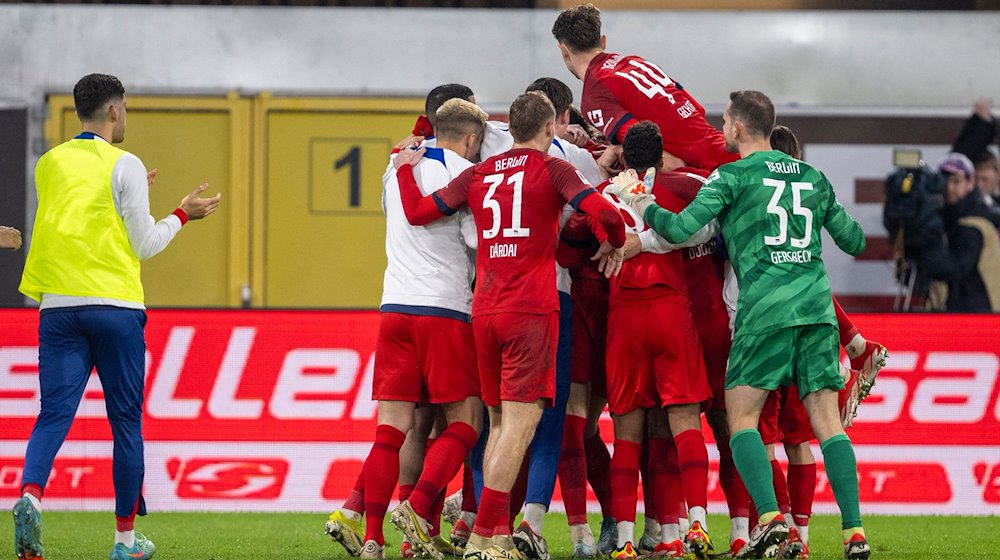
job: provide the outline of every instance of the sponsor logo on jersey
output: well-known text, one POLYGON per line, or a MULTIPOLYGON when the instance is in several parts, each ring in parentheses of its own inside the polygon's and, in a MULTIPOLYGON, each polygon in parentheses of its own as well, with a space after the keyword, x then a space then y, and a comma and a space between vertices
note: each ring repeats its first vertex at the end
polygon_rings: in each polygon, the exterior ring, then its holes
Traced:
POLYGON ((603 113, 601 109, 595 109, 587 112, 587 118, 596 128, 600 129, 605 125, 604 120, 603 113))

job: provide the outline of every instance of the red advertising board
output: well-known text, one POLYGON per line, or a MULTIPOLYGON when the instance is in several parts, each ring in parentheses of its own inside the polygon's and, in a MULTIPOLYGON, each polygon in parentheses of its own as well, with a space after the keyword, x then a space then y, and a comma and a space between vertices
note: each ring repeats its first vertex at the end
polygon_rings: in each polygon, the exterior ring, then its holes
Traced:
MULTIPOLYGON (((150 310, 146 334, 148 348, 144 431, 146 439, 146 494, 151 507, 161 509, 275 510, 294 502, 296 509, 328 510, 337 506, 350 490, 373 438, 376 409, 370 398, 378 314, 372 311, 276 311, 150 310)), ((870 512, 1000 514, 1000 316, 910 315, 858 315, 853 318, 864 334, 886 344, 892 356, 849 434, 857 446, 862 499, 870 512)), ((38 410, 37 355, 37 310, 0 310, 0 496, 16 496, 26 442, 38 410)), ((107 508, 114 501, 110 481, 111 440, 98 377, 93 374, 67 442, 55 464, 47 494, 48 508, 107 508)), ((832 510, 836 504, 821 472, 816 509, 832 510)), ((713 479, 710 496, 716 507, 724 503, 713 479)))

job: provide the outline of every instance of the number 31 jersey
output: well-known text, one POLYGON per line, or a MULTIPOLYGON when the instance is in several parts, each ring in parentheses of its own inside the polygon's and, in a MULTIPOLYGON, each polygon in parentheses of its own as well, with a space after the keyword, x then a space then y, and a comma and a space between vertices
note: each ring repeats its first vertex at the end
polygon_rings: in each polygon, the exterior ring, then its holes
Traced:
POLYGON ((473 214, 478 232, 477 272, 472 311, 473 316, 507 312, 548 313, 559 309, 555 273, 555 253, 558 237, 559 218, 566 201, 576 208, 587 195, 596 192, 571 164, 533 149, 524 148, 511 150, 492 157, 465 171, 446 187, 435 194, 437 199, 451 209, 467 204, 473 214))
POLYGON ((702 211, 707 208, 719 216, 723 234, 739 284, 736 329, 756 333, 764 333, 791 326, 821 323, 836 324, 829 282, 822 260, 821 229, 825 227, 839 247, 854 256, 864 250, 865 238, 860 226, 837 201, 833 188, 822 172, 779 151, 761 151, 726 165, 713 172, 685 213, 702 211))

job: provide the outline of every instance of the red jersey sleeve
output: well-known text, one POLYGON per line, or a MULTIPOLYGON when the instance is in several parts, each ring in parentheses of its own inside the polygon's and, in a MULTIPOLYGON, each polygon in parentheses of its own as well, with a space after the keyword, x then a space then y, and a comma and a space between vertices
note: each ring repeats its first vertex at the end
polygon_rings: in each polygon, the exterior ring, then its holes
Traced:
POLYGON ((469 185, 472 177, 473 167, 469 168, 453 180, 445 187, 427 196, 422 196, 413 174, 413 169, 411 165, 407 164, 400 167, 397 171, 397 179, 399 184, 401 201, 407 221, 412 225, 426 225, 444 216, 450 216, 466 205, 469 185))
POLYGON ((614 144, 620 144, 629 128, 639 122, 617 99, 611 90, 597 78, 588 73, 588 83, 584 89, 582 105, 584 109, 586 118, 614 144))

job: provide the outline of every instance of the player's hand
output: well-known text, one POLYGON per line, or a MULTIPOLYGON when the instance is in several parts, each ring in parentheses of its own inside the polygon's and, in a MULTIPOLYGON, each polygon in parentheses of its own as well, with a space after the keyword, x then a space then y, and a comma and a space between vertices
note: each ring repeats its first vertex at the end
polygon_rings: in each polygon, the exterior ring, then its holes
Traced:
POLYGON ((148 189, 151 190, 155 182, 156 177, 158 173, 158 168, 154 168, 147 173, 147 181, 148 189))
POLYGON ((411 134, 396 144, 391 153, 396 153, 404 150, 408 148, 415 149, 423 142, 425 138, 424 136, 411 134))
POLYGON ((606 239, 595 254, 591 259, 593 261, 599 261, 598 270, 607 278, 617 275, 621 270, 624 259, 624 247, 616 248, 611 245, 606 239))
POLYGON ((606 178, 610 178, 622 170, 621 158, 622 148, 620 145, 608 145, 598 158, 596 162, 600 168, 602 173, 606 178))
POLYGON ((590 137, 584 128, 579 125, 574 124, 570 124, 560 137, 563 139, 568 141, 581 148, 585 147, 590 142, 590 137))
POLYGON ((221 193, 217 193, 214 197, 208 198, 202 198, 198 196, 208 188, 208 183, 203 183, 182 199, 180 206, 181 210, 185 212, 189 220, 194 220, 201 219, 214 212, 220 204, 221 198, 221 193))
POLYGON ((4 248, 16 251, 22 246, 22 236, 20 231, 16 228, 5 226, 0 226, 0 248, 4 248))
POLYGON ((638 255, 642 250, 642 244, 639 235, 630 233, 626 235, 626 240, 623 248, 624 252, 623 259, 628 260, 638 255))
POLYGON ((395 154, 393 158, 393 164, 395 169, 398 169, 404 165, 413 165, 421 159, 426 150, 425 148, 421 147, 416 149, 404 149, 398 153, 395 154))
POLYGON ((683 160, 667 151, 662 151, 662 160, 661 171, 672 171, 679 168, 684 167, 687 165, 683 160))
POLYGON ((983 98, 977 99, 974 105, 974 110, 975 114, 985 121, 990 122, 994 118, 992 113, 993 107, 993 99, 984 97, 983 98))

